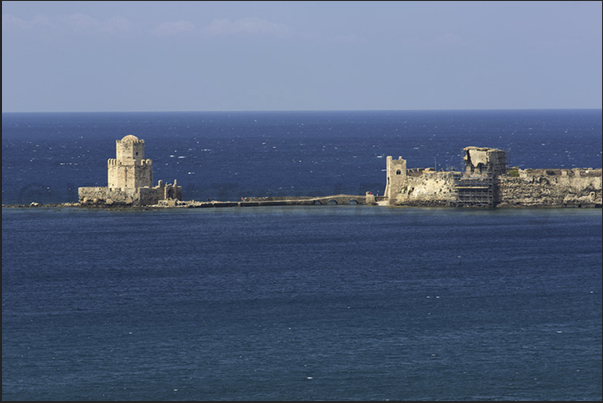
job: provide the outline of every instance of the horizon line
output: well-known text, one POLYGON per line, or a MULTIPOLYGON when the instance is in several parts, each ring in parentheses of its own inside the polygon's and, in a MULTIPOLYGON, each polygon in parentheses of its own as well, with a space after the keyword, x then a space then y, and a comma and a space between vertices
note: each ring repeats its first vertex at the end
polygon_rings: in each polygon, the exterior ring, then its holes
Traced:
POLYGON ((49 114, 72 113, 74 114, 79 113, 259 113, 263 112, 274 113, 299 112, 331 113, 336 112, 424 112, 477 111, 544 111, 567 110, 596 110, 603 111, 602 107, 584 108, 578 108, 571 107, 567 108, 488 108, 446 109, 342 109, 324 110, 302 109, 280 110, 168 110, 164 111, 160 110, 136 111, 111 110, 89 111, 2 111, 2 114, 16 114, 39 113, 49 114))

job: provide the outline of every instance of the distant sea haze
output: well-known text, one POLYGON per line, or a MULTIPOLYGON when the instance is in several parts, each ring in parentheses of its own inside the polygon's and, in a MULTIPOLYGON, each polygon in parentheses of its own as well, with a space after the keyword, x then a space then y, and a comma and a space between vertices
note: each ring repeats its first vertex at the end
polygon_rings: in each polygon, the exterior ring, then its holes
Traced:
MULTIPOLYGON (((225 400, 412 400, 602 400, 602 209, 516 209, 424 208, 329 205, 198 209, 123 210, 49 207, 2 208, 2 400, 225 400)), ((131 133, 146 142, 145 157, 153 160, 154 182, 179 180, 186 200, 236 200, 249 196, 384 193, 387 155, 406 158, 409 168, 461 169, 462 149, 471 145, 507 150, 508 165, 524 168, 601 168, 601 110, 539 111, 139 113, 3 114, 2 204, 55 203, 77 201, 77 186, 107 186, 107 159, 115 157, 115 141, 131 133)))

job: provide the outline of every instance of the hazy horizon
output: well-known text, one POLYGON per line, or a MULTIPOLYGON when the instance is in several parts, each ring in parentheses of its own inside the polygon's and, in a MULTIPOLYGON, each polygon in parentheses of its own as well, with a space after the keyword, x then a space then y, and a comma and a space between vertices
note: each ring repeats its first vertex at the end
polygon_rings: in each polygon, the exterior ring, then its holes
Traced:
POLYGON ((602 109, 602 2, 361 2, 127 2, 67 2, 3 1, 2 46, 2 112, 177 112, 463 110, 576 109, 602 109))

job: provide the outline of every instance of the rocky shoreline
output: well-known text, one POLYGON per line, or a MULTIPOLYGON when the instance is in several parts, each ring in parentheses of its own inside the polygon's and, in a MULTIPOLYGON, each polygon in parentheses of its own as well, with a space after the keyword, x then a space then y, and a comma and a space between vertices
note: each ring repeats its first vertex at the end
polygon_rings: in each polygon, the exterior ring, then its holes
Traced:
MULTIPOLYGON (((237 202, 233 201, 217 201, 205 202, 193 201, 167 200, 162 203, 153 205, 139 206, 124 204, 106 204, 102 203, 94 204, 88 203, 84 204, 76 202, 58 203, 52 203, 46 204, 34 202, 27 204, 19 204, 13 205, 3 204, 1 208, 72 208, 114 210, 151 210, 193 208, 207 208, 279 206, 335 205, 340 203, 314 203, 315 198, 305 197, 299 198, 284 198, 280 200, 253 200, 237 202)), ((516 203, 503 203, 491 208, 504 209, 531 209, 544 208, 548 209, 569 208, 603 208, 600 200, 596 201, 580 198, 561 204, 544 203, 536 201, 516 203)), ((367 203, 358 203, 358 205, 398 208, 410 207, 419 208, 461 208, 465 209, 471 207, 454 207, 438 201, 422 201, 416 200, 391 205, 383 202, 367 203)), ((476 207, 482 209, 484 207, 476 207)))

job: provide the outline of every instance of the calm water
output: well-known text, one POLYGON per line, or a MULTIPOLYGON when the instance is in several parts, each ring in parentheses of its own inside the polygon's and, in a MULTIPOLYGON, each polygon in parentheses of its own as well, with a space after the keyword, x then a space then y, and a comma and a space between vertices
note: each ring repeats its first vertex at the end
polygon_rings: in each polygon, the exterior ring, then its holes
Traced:
MULTIPOLYGON (((122 211, 2 208, 2 308, 3 400, 602 400, 602 373, 602 210, 562 209, 498 210, 386 208, 361 206, 313 206, 172 211, 122 211)), ((467 112, 401 112, 182 114, 3 114, 3 203, 75 201, 73 187, 106 183, 106 159, 114 156, 114 141, 130 133, 145 139, 147 156, 155 161, 155 178, 183 183, 186 199, 216 197, 235 199, 241 195, 330 193, 334 190, 383 192, 385 155, 402 155, 412 168, 434 164, 460 164, 460 150, 467 144, 511 149, 511 164, 527 167, 601 167, 601 111, 531 111, 467 112)))

